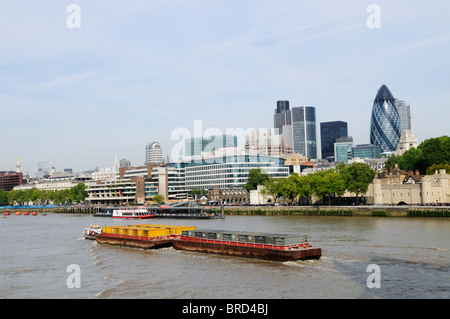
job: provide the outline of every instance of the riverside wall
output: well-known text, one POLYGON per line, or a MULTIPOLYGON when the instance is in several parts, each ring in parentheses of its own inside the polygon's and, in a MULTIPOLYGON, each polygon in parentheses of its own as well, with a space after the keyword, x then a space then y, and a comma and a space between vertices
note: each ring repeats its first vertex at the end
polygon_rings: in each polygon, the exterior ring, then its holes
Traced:
MULTIPOLYGON (((225 215, 254 215, 273 216, 277 215, 324 216, 358 216, 381 217, 450 217, 450 206, 225 206, 224 211, 225 215)), ((16 208, 0 209, 0 215, 7 211, 12 215, 16 212, 59 213, 88 214, 92 214, 99 209, 97 206, 77 206, 60 206, 48 208, 16 208)), ((216 209, 220 212, 220 206, 216 209)))
POLYGON ((225 215, 264 215, 268 216, 277 215, 295 215, 318 216, 356 216, 391 217, 450 217, 450 206, 229 206, 224 208, 225 215))

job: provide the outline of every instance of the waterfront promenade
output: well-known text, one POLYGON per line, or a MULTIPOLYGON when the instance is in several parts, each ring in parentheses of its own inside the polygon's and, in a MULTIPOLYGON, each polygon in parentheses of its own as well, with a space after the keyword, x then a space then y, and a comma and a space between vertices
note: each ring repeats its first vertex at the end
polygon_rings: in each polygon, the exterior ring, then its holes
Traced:
MULTIPOLYGON (((260 215, 258 216, 291 215, 320 216, 357 216, 380 217, 450 217, 450 206, 362 206, 322 206, 224 206, 225 215, 260 215)), ((98 210, 100 206, 88 205, 67 205, 65 206, 60 206, 40 208, 17 208, 13 207, 7 208, 0 208, 0 215, 7 211, 11 213, 19 212, 56 213, 92 214, 98 210)), ((216 210, 220 210, 219 206, 216 210)))

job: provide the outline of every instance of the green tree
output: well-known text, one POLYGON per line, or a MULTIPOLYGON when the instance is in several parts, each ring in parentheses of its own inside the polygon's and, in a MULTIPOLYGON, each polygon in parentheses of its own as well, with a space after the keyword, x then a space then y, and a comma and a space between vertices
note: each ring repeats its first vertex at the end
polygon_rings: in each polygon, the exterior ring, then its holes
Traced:
POLYGON ((389 156, 386 161, 385 164, 385 168, 388 172, 393 169, 394 169, 396 164, 398 164, 398 162, 400 157, 394 154, 390 156, 389 156))
POLYGON ((189 193, 191 195, 195 197, 195 195, 201 195, 203 194, 203 190, 198 188, 194 188, 190 190, 189 193))
POLYGON ((299 199, 300 198, 305 197, 309 203, 307 204, 311 204, 311 197, 313 194, 313 190, 311 186, 310 179, 311 175, 301 176, 297 185, 297 190, 299 199))
POLYGON ((403 155, 399 156, 398 159, 398 164, 400 169, 407 171, 414 170, 418 169, 423 171, 423 153, 422 149, 418 148, 411 148, 403 153, 403 155))
POLYGON ((376 174, 376 172, 370 168, 369 164, 361 163, 354 163, 347 167, 343 175, 345 181, 346 189, 351 192, 355 193, 358 201, 358 195, 361 194, 366 193, 369 185, 373 180, 376 174))
POLYGON ((269 175, 265 173, 262 172, 261 168, 257 168, 255 169, 251 169, 248 174, 248 178, 247 183, 242 186, 248 191, 252 190, 256 190, 258 185, 264 185, 269 179, 269 175))
POLYGON ((283 181, 281 190, 282 196, 286 199, 288 199, 291 203, 297 198, 299 194, 298 189, 298 185, 300 181, 300 177, 295 173, 293 173, 287 178, 283 181))
POLYGON ((165 199, 163 195, 158 194, 158 195, 153 196, 152 200, 157 202, 159 205, 160 203, 160 205, 165 203, 165 199))
POLYGON ((444 169, 445 169, 447 174, 450 174, 450 165, 448 164, 434 164, 427 168, 426 173, 427 175, 431 175, 435 174, 436 170, 439 172, 439 170, 444 169))
POLYGON ((8 204, 8 192, 5 190, 0 190, 0 205, 4 206, 8 204))
POLYGON ((450 164, 450 136, 440 136, 442 137, 432 138, 428 139, 422 142, 418 147, 421 151, 421 160, 419 169, 421 173, 425 173, 426 169, 434 164, 450 164))
POLYGON ((265 195, 270 195, 274 197, 276 203, 277 197, 282 196, 281 189, 281 187, 285 179, 286 178, 270 178, 264 183, 264 187, 262 190, 262 194, 265 195))
POLYGON ((84 202, 88 194, 86 190, 87 187, 86 186, 84 183, 80 183, 75 186, 71 188, 70 188, 68 196, 67 201, 73 202, 80 203, 84 202))

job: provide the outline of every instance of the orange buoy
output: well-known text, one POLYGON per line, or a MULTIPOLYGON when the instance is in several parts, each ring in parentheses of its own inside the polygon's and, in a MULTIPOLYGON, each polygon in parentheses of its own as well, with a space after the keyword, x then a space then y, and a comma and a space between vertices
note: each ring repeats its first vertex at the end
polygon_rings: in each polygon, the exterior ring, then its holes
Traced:
POLYGON ((4 212, 4 213, 5 216, 9 216, 11 214, 8 212, 4 212))
POLYGON ((37 215, 37 212, 33 212, 32 215, 35 216, 37 215))
POLYGON ((25 212, 24 215, 29 215, 29 212, 25 212))
POLYGON ((21 211, 20 213, 19 211, 14 214, 16 215, 21 215, 21 211))

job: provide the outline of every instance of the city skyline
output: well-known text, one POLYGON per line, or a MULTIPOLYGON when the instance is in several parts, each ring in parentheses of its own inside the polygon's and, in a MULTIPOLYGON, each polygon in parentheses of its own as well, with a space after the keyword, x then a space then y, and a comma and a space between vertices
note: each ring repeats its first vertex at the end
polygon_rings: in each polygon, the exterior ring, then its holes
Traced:
MULTIPOLYGON (((225 132, 226 128, 272 128, 275 101, 288 100, 291 108, 312 104, 316 110, 316 124, 340 120, 348 123, 348 134, 354 138, 354 144, 369 144, 369 129, 373 98, 383 82, 391 89, 394 96, 410 104, 413 132, 420 142, 427 138, 448 135, 450 64, 449 54, 450 42, 449 23, 446 16, 450 5, 442 2, 379 1, 381 28, 369 28, 367 24, 369 2, 349 1, 345 6, 329 1, 302 3, 295 1, 247 1, 239 5, 223 1, 200 1, 188 4, 175 1, 136 2, 133 6, 123 3, 97 3, 78 1, 81 20, 80 28, 68 28, 67 4, 52 2, 37 5, 19 1, 2 5, 0 20, 3 37, 0 63, 1 73, 0 105, 3 122, 0 126, 0 170, 14 170, 19 156, 22 171, 34 176, 40 162, 49 161, 61 172, 65 167, 80 171, 113 165, 115 155, 130 160, 133 165, 143 164, 144 148, 148 141, 157 140, 162 146, 164 159, 177 141, 171 140, 171 132, 178 127, 193 131, 194 120, 202 120, 204 129, 216 127, 225 132)), ((318 154, 320 158, 320 133, 316 127, 318 154)))

